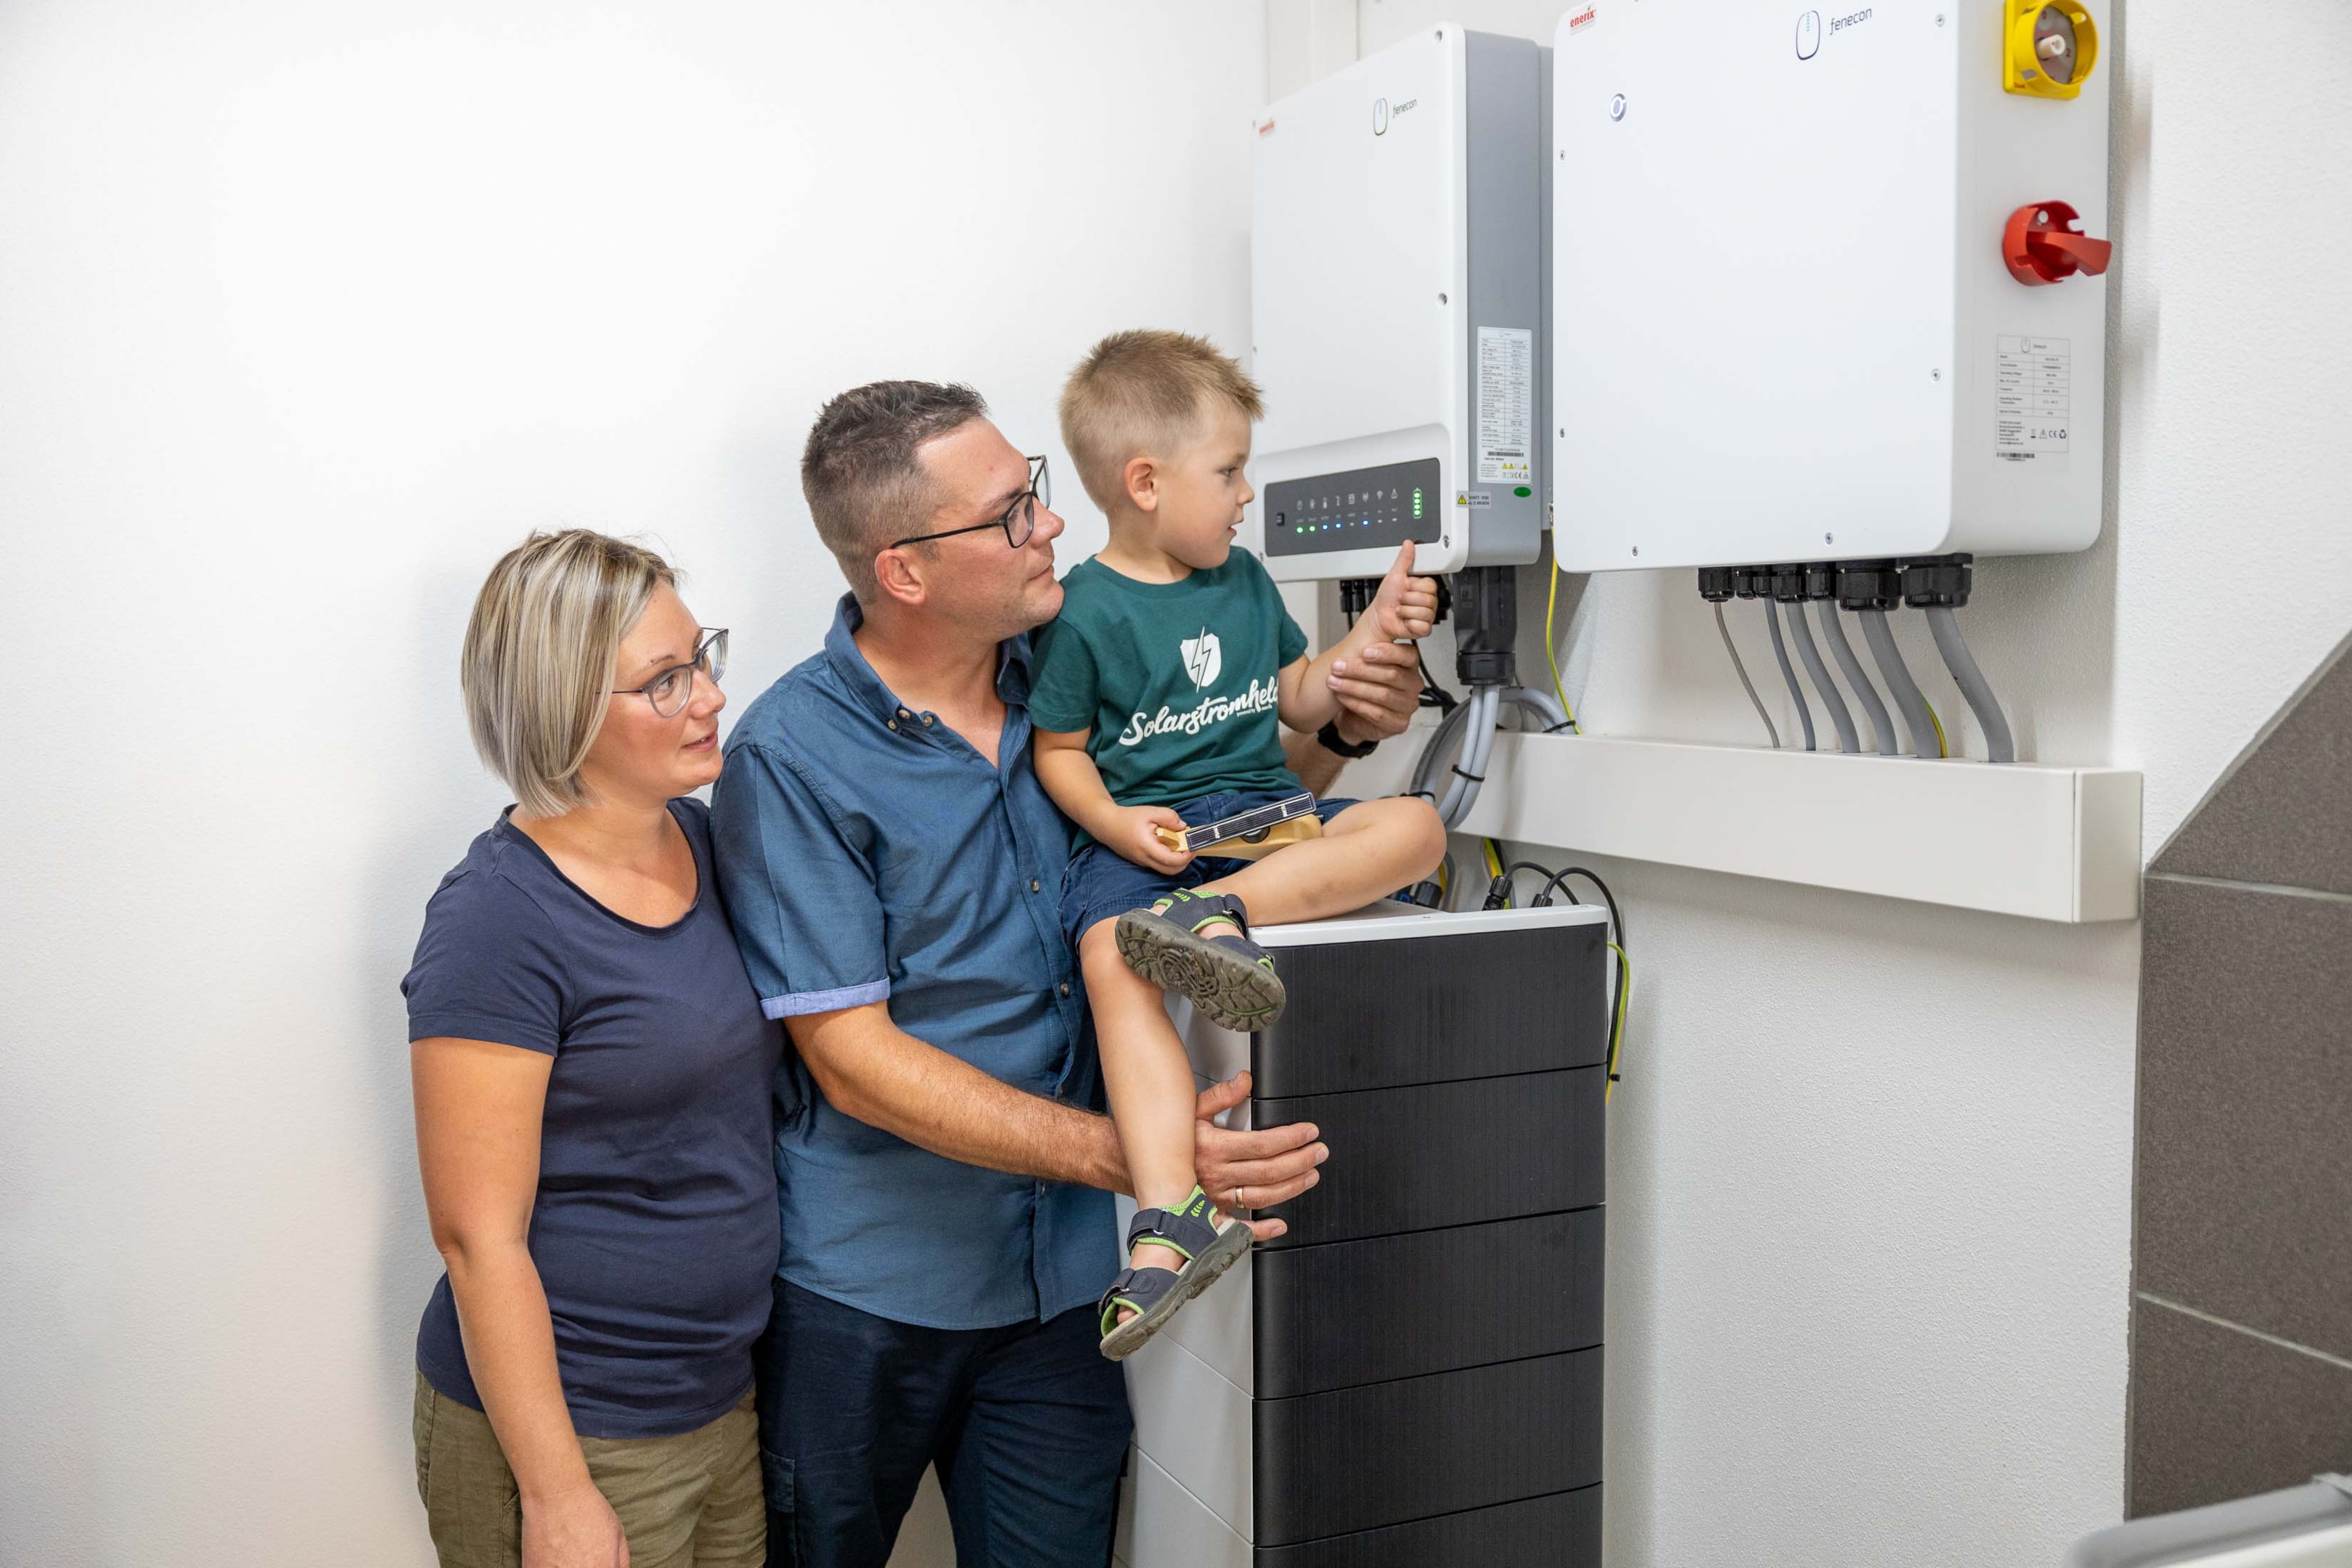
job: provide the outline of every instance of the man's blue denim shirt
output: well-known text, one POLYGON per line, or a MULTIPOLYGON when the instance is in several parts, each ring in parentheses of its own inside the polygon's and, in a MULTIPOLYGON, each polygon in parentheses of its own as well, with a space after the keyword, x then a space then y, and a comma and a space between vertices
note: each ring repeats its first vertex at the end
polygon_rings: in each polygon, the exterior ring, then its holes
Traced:
MULTIPOLYGON (((747 709, 732 731, 712 803, 719 878, 748 969, 769 1016, 783 1018, 885 1001, 898 1027, 1020 1089, 1100 1109, 1100 1079, 1077 967, 1057 923, 1058 894, 1070 847, 1068 826, 1036 781, 1029 752, 1027 636, 1003 644, 997 688, 1008 709, 995 767, 943 722, 898 702, 852 640, 862 616, 845 595, 822 652, 788 672, 747 709)), ((1048 1318, 1097 1300, 1119 1265, 1110 1194, 961 1164, 921 1149, 831 1108, 795 1058, 778 1077, 776 1163, 783 1235, 779 1274, 812 1292, 901 1323, 963 1331, 1048 1318)))

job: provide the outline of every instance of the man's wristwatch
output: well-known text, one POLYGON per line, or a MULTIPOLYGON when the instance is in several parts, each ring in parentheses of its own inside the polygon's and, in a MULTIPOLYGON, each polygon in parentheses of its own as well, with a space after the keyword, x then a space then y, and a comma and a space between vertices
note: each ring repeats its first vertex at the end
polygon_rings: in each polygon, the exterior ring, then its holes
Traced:
POLYGON ((1326 750, 1345 759, 1360 759, 1371 753, 1380 743, 1377 738, 1358 743, 1348 742, 1340 736, 1336 719, 1323 725, 1316 736, 1318 743, 1326 750))

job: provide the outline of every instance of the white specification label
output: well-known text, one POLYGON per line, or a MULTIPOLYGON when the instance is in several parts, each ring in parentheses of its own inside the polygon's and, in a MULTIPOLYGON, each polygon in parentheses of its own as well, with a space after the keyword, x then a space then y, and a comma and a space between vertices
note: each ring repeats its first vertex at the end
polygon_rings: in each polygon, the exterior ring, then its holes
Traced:
POLYGON ((2065 339, 2004 335, 1997 337, 1995 369, 1995 456, 2003 461, 2026 462, 2065 458, 2069 452, 2071 412, 2071 342, 2065 339))
POLYGON ((1478 328, 1476 476, 1478 483, 1530 484, 1533 401, 1533 332, 1528 329, 1478 328))

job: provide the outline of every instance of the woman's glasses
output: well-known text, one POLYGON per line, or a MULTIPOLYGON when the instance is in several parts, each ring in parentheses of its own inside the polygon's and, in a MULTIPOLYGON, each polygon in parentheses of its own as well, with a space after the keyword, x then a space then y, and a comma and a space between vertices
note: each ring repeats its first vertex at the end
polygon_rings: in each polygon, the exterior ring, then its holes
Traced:
POLYGON ((690 700, 695 674, 699 672, 716 686, 725 673, 729 633, 726 628, 698 628, 702 637, 690 661, 664 668, 638 688, 615 690, 613 695, 645 695, 656 715, 667 718, 678 714, 690 700))

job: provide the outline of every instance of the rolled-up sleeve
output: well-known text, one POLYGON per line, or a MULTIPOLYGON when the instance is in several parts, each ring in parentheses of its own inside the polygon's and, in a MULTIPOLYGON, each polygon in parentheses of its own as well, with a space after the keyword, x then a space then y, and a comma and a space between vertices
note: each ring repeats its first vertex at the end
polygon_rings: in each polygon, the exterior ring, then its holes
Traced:
POLYGON ((868 854, 856 844, 808 780, 786 759, 756 743, 732 749, 712 795, 714 843, 720 886, 749 974, 769 1018, 785 1018, 881 1002, 891 994, 883 910, 868 854))

